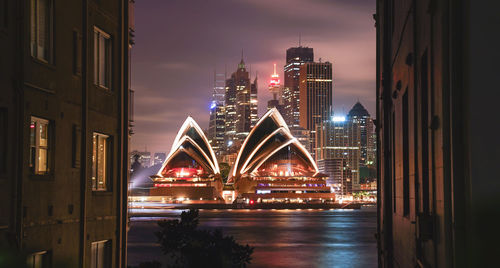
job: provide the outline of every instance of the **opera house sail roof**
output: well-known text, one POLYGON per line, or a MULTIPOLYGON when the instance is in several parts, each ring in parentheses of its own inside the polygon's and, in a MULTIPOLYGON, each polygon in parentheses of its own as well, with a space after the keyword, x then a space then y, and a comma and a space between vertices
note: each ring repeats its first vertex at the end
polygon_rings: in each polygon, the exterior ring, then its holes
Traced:
POLYGON ((319 173, 317 166, 310 154, 298 140, 292 136, 288 127, 277 109, 273 108, 268 111, 257 123, 255 127, 251 130, 241 147, 231 171, 229 181, 234 183, 237 178, 242 176, 261 177, 313 177, 319 173))
POLYGON ((205 135, 197 123, 190 117, 188 117, 180 129, 174 141, 170 152, 155 178, 188 179, 197 179, 213 177, 220 174, 219 168, 216 157, 205 135))

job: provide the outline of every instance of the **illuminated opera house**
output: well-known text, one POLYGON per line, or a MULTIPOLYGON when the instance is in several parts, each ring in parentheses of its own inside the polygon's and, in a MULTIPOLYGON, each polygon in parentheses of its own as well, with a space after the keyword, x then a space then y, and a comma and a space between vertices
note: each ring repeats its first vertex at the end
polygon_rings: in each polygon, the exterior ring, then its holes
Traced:
POLYGON ((179 131, 174 141, 170 152, 162 166, 156 175, 152 177, 155 186, 150 190, 150 196, 156 196, 160 197, 165 201, 189 201, 194 202, 221 201, 222 182, 216 157, 206 137, 201 129, 195 121, 190 117, 188 117, 179 131))
POLYGON ((236 196, 251 203, 258 202, 330 202, 334 200, 335 196, 326 184, 326 175, 320 173, 315 162, 309 153, 297 139, 292 136, 288 127, 277 109, 273 108, 264 115, 250 132, 242 145, 229 175, 228 183, 233 184, 236 196))

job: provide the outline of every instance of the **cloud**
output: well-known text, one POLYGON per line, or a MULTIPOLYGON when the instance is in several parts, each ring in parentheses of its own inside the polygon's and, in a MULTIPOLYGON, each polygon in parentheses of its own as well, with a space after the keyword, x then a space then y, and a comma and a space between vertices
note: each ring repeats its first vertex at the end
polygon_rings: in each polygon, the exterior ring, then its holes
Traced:
POLYGON ((188 115, 192 115, 202 128, 208 127, 209 112, 208 108, 212 92, 214 71, 226 72, 228 76, 236 69, 243 48, 245 62, 253 77, 258 73, 259 98, 259 113, 263 113, 271 96, 267 89, 269 78, 273 70, 273 63, 277 63, 279 73, 283 81, 283 68, 287 48, 298 45, 298 37, 300 32, 303 46, 313 47, 316 59, 321 58, 333 62, 334 78, 334 110, 349 109, 359 99, 372 115, 375 109, 375 30, 372 15, 375 11, 375 0, 219 0, 215 1, 197 0, 135 1, 136 43, 132 52, 132 86, 135 91, 135 134, 132 140, 132 147, 142 148, 146 144, 151 148, 168 148, 178 129, 188 115))

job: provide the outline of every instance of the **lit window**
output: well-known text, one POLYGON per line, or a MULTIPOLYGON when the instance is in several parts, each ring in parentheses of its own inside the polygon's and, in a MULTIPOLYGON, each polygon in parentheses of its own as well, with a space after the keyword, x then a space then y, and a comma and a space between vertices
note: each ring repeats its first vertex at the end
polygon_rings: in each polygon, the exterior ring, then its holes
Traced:
POLYGON ((52 11, 53 5, 52 0, 31 0, 30 15, 30 19, 31 31, 30 37, 31 55, 36 58, 45 62, 49 63, 51 60, 52 32, 52 11))
POLYGON ((50 147, 49 140, 50 130, 49 125, 49 121, 47 120, 35 117, 31 117, 30 130, 30 167, 33 174, 46 174, 50 172, 49 163, 49 145, 50 147))
POLYGON ((102 268, 109 267, 110 265, 110 240, 107 240, 103 241, 93 242, 91 245, 91 262, 90 267, 93 268, 102 268))
POLYGON ((111 73, 111 40, 110 35, 97 28, 94 28, 94 83, 99 86, 109 89, 111 85, 110 81, 111 73))
POLYGON ((50 256, 48 252, 46 251, 41 251, 43 252, 39 252, 28 255, 27 260, 27 266, 25 267, 32 268, 41 268, 50 267, 50 256))
POLYGON ((108 168, 109 148, 109 136, 97 133, 93 133, 93 138, 92 164, 92 190, 97 191, 107 191, 108 168))

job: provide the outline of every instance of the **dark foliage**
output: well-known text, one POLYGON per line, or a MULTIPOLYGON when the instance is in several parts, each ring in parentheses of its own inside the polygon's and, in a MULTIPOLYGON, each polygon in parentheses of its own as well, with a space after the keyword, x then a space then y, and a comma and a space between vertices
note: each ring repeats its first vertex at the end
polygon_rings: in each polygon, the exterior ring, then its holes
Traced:
POLYGON ((197 229, 199 221, 199 211, 194 208, 188 211, 182 212, 180 220, 167 220, 159 221, 158 224, 162 230, 156 233, 163 252, 170 257, 171 257, 175 264, 169 267, 245 267, 250 263, 253 248, 248 245, 245 246, 238 244, 232 236, 224 236, 220 230, 210 231, 197 229))

